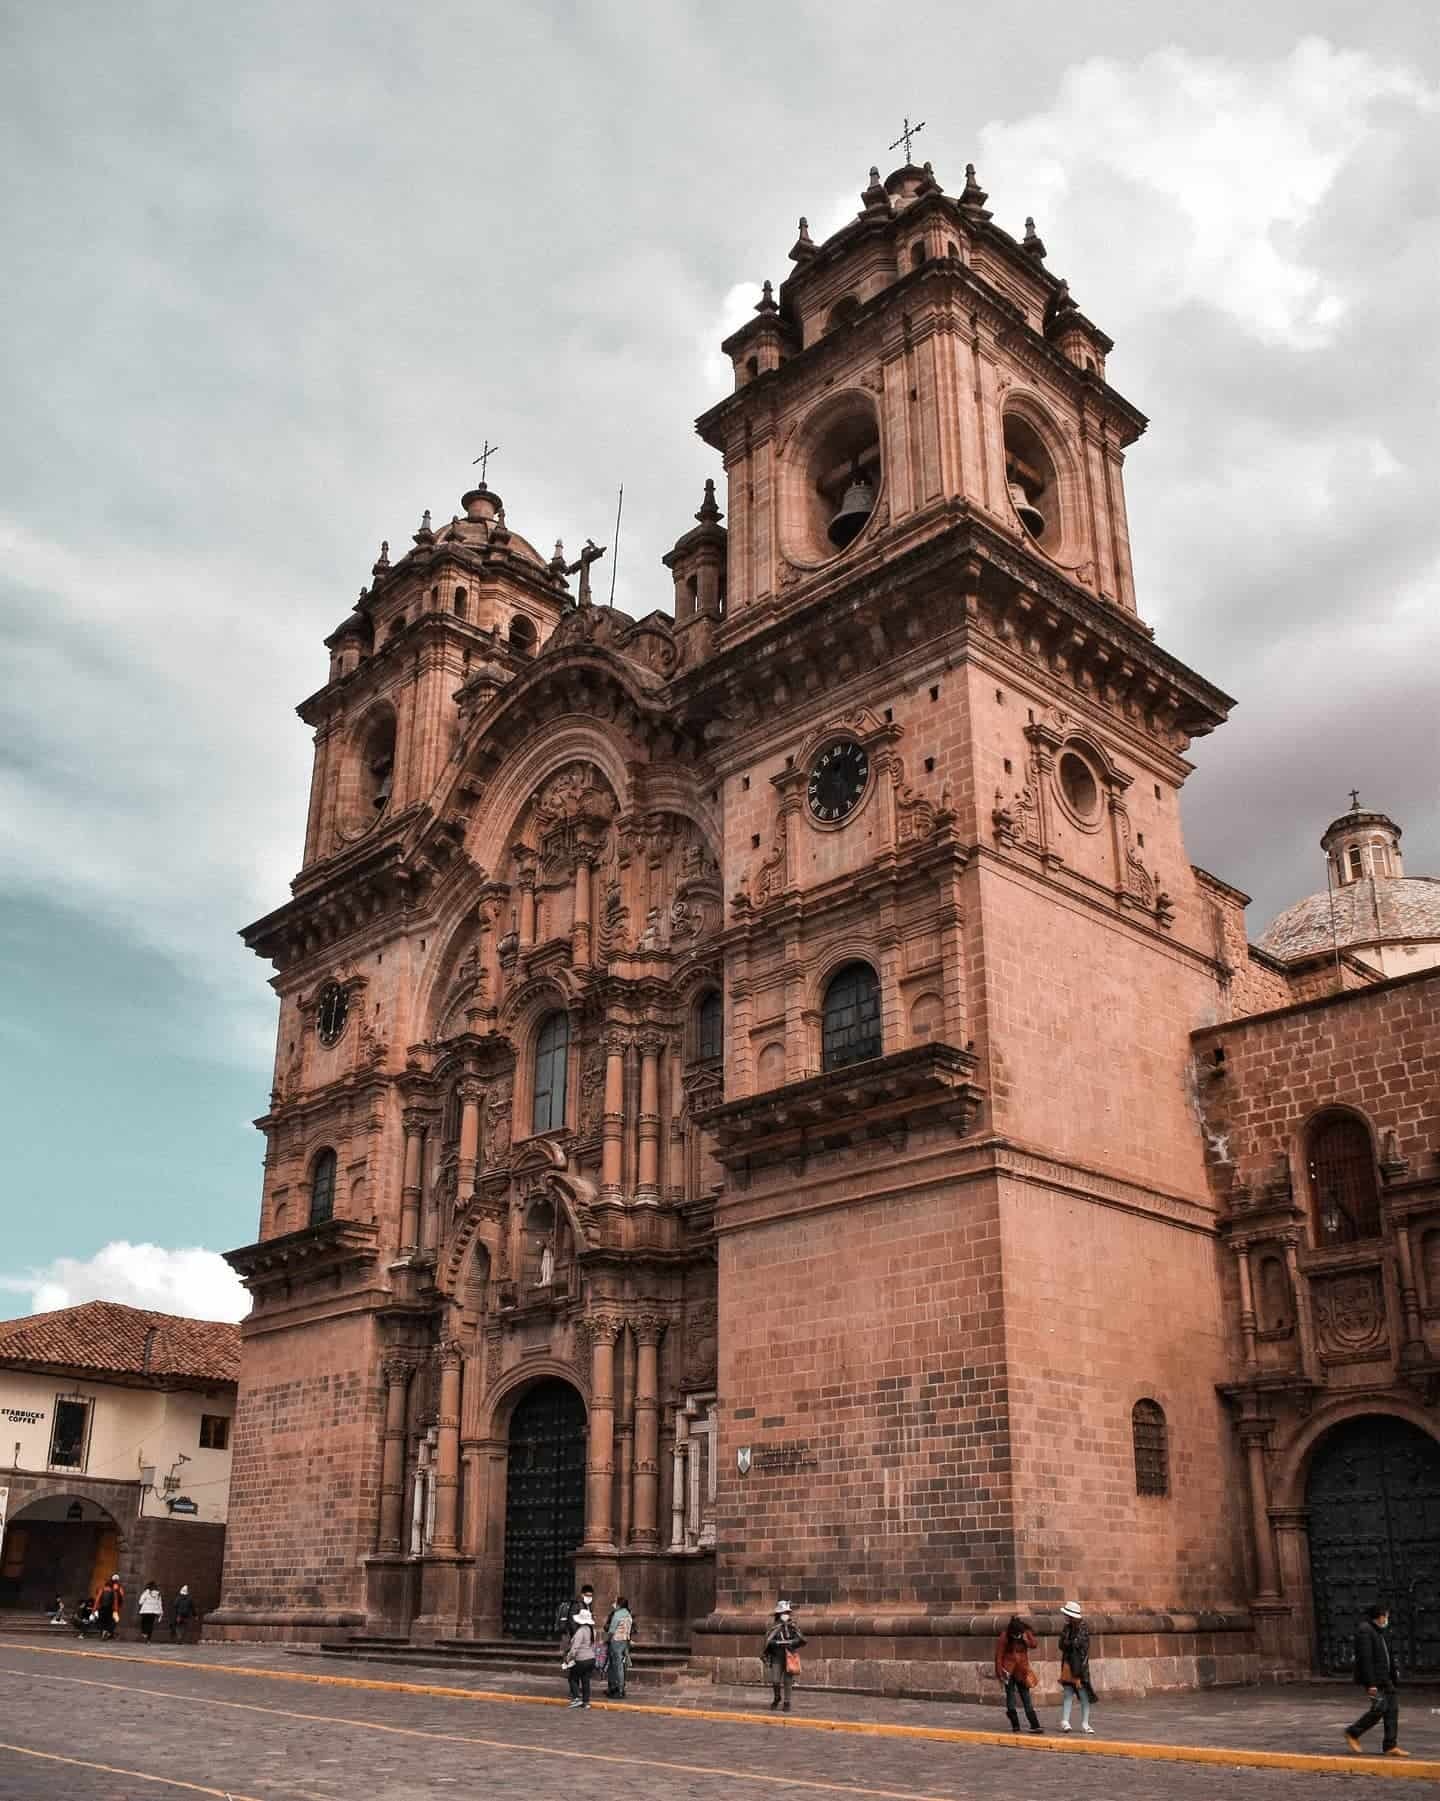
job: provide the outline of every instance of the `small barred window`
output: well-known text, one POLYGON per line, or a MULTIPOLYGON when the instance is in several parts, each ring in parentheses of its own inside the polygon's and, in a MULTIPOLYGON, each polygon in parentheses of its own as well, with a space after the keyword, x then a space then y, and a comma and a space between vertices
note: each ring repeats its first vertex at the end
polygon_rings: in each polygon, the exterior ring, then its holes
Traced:
POLYGON ((1141 1496, 1166 1497, 1169 1493, 1168 1450, 1168 1432, 1165 1414, 1160 1405, 1153 1400, 1143 1399, 1136 1402, 1132 1410, 1132 1424, 1136 1493, 1141 1496))

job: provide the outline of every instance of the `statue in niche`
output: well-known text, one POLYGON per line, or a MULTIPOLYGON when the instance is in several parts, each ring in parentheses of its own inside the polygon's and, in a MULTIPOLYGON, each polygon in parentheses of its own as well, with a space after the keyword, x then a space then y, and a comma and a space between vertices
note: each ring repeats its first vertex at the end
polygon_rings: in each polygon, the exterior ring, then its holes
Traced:
POLYGON ((538 1287, 547 1288, 553 1286, 555 1266, 554 1252, 548 1243, 542 1247, 539 1266, 538 1287))

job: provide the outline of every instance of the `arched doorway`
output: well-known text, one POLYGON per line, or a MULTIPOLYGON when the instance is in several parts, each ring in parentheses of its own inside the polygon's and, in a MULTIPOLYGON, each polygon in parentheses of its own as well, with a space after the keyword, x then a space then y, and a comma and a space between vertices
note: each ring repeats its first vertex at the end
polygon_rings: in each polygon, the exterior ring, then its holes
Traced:
POLYGON ((86 1497, 63 1493, 41 1497, 21 1506, 8 1519, 0 1562, 0 1607, 28 1611, 49 1610, 58 1597, 71 1609, 81 1598, 92 1597, 118 1566, 120 1543, 117 1523, 107 1510, 86 1497))
POLYGON ((1318 1665, 1327 1672, 1347 1672, 1353 1663, 1352 1636, 1369 1603, 1380 1598, 1391 1607, 1391 1638, 1402 1673, 1440 1672, 1440 1444, 1412 1423, 1389 1416, 1369 1415, 1340 1423, 1319 1442, 1312 1459, 1306 1485, 1318 1665))
POLYGON ((549 1378, 529 1390, 513 1408, 509 1436, 502 1616, 504 1633, 523 1638, 548 1638, 554 1634, 558 1610, 574 1593, 573 1555, 583 1536, 585 1504, 586 1414, 581 1396, 565 1381, 549 1378))

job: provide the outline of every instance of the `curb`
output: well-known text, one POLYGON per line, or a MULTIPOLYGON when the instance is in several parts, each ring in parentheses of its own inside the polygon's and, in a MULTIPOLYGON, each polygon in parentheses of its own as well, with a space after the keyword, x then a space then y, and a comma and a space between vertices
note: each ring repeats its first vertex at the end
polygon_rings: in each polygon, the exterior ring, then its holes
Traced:
MULTIPOLYGON (((1315 1774, 1354 1774, 1402 1780, 1440 1780, 1440 1761, 1424 1759, 1392 1760, 1385 1757, 1275 1752, 1219 1747, 1183 1746, 993 1731, 816 1718, 774 1718, 767 1714, 627 1702, 623 1706, 596 1700, 596 1710, 804 1732, 825 1732, 872 1738, 1008 1748, 1013 1752, 1107 1757, 1219 1767, 1244 1767, 1315 1774)), ((296 1671, 279 1671, 157 1658, 138 1653, 107 1652, 25 1644, 0 1636, 0 1648, 36 1655, 110 1661, 306 1685, 548 1708, 569 1708, 565 1698, 296 1671)))

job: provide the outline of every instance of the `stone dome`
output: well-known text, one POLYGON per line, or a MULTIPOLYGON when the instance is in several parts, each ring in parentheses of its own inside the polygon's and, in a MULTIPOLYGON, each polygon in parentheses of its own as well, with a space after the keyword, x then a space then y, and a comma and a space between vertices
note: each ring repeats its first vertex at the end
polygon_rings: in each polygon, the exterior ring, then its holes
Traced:
POLYGON ((1281 912, 1259 939, 1259 948, 1286 961, 1338 947, 1342 949, 1398 941, 1440 941, 1440 879, 1404 876, 1361 881, 1314 894, 1281 912))

